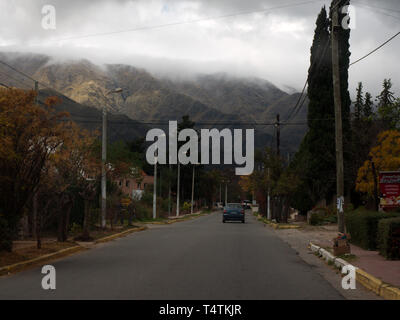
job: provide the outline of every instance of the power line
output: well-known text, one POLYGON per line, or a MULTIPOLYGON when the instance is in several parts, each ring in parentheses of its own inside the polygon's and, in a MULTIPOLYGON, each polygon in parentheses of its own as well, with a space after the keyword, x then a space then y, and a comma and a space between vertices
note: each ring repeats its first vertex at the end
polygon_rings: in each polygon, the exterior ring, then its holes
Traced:
POLYGON ((377 51, 391 41, 395 38, 400 34, 400 32, 397 32, 396 34, 379 46, 364 56, 357 60, 351 63, 350 62, 350 67, 351 66, 361 61, 377 51))
POLYGON ((4 72, 3 73, 0 69, 0 74, 1 74, 6 77, 15 81, 19 83, 25 87, 28 86, 27 84, 23 82, 23 80, 18 79, 4 72))
MULTIPOLYGON (((308 94, 306 92, 305 96, 304 94, 306 89, 307 85, 309 82, 309 78, 308 75, 305 84, 297 102, 285 122, 289 121, 298 114, 307 98, 308 94), (304 98, 301 103, 302 104, 299 104, 302 98, 303 98, 303 94, 304 98)), ((325 56, 327 48, 329 47, 329 40, 328 40, 323 50, 319 59, 314 60, 310 67, 310 70, 314 67, 318 60, 317 70, 319 69, 325 56)), ((315 74, 314 72, 313 77, 315 77, 316 73, 315 74)))
MULTIPOLYGON (((375 9, 384 10, 392 12, 396 12, 400 13, 400 10, 398 10, 391 8, 387 8, 379 7, 374 5, 366 4, 363 3, 359 0, 351 0, 354 2, 359 4, 360 6, 368 8, 375 9)), ((380 3, 382 2, 381 0, 380 3)), ((400 18, 399 16, 398 18, 400 18)))
POLYGON ((300 6, 320 2, 324 0, 311 0, 298 3, 291 3, 279 6, 272 7, 265 9, 249 11, 245 11, 239 12, 218 16, 201 18, 187 21, 180 21, 163 24, 158 25, 138 27, 129 29, 99 33, 89 34, 85 35, 68 37, 59 39, 50 40, 50 42, 59 41, 64 41, 94 37, 104 36, 125 33, 140 31, 149 30, 159 29, 169 27, 180 25, 190 24, 207 21, 224 19, 237 16, 243 15, 247 15, 257 13, 264 13, 275 10, 280 9, 296 7, 300 6))

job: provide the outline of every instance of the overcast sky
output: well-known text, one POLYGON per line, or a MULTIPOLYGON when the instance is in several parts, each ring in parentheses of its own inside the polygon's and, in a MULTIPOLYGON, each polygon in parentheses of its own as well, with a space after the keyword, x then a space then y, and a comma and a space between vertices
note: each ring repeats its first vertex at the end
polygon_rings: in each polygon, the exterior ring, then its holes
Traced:
MULTIPOLYGON (((254 76, 266 79, 282 87, 287 86, 300 91, 305 81, 309 64, 309 52, 312 41, 316 18, 324 3, 329 7, 330 1, 280 0, 137 0, 0 0, 0 51, 19 51, 45 53, 62 58, 86 58, 97 63, 125 63, 145 68, 152 72, 169 73, 174 69, 174 75, 185 76, 199 72, 203 73, 226 72, 241 76, 254 76), (41 9, 46 3, 56 7, 56 30, 43 30, 41 9), (180 24, 150 29, 141 28, 184 22, 245 12, 272 9, 273 10, 180 24), (79 36, 127 30, 140 29, 135 31, 88 37, 79 36)), ((356 10, 356 27, 351 34, 351 49, 353 61, 372 50, 400 30, 400 0, 352 0, 356 10)), ((379 51, 350 69, 350 83, 352 94, 358 81, 363 81, 366 89, 376 96, 385 77, 393 79, 395 92, 400 96, 400 68, 399 64, 400 36, 379 51)))

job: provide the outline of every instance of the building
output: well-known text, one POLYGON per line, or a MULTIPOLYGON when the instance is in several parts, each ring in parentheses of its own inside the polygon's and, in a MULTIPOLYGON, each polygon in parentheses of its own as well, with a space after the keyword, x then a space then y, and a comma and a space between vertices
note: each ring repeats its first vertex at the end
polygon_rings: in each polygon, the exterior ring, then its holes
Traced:
POLYGON ((154 183, 154 177, 152 176, 147 175, 144 171, 141 171, 141 178, 137 179, 131 177, 127 177, 121 178, 116 180, 116 182, 119 187, 124 194, 134 199, 140 200, 144 192, 144 191, 148 185, 153 185, 154 183))

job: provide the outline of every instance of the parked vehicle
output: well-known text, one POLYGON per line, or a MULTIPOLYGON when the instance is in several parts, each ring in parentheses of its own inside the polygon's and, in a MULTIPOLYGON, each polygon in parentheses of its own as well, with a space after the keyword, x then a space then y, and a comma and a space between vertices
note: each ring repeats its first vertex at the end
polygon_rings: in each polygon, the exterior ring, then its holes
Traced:
POLYGON ((245 224, 245 210, 241 204, 239 203, 229 203, 224 207, 223 216, 223 224, 227 221, 240 221, 245 224))

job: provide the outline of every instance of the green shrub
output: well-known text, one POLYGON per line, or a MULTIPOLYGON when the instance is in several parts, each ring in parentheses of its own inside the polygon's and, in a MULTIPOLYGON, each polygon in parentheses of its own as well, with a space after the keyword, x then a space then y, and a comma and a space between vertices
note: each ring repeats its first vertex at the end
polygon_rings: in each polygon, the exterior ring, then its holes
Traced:
POLYGON ((345 222, 347 231, 351 236, 351 243, 359 246, 367 250, 377 250, 377 244, 378 224, 381 219, 391 218, 400 216, 398 213, 386 213, 382 212, 368 211, 365 208, 361 207, 354 211, 347 212, 345 216, 345 222))
POLYGON ((191 209, 191 203, 187 202, 184 202, 182 209, 187 213, 189 213, 191 209))
POLYGON ((141 220, 145 220, 152 219, 152 207, 150 207, 140 202, 138 202, 136 206, 136 215, 137 219, 141 220))
POLYGON ((0 252, 2 251, 6 251, 11 252, 12 250, 12 233, 9 228, 8 225, 7 220, 0 215, 0 252))
POLYGON ((400 217, 396 217, 398 218, 383 219, 379 221, 378 228, 378 245, 380 254, 387 259, 392 260, 400 260, 400 217))
POLYGON ((70 233, 73 235, 77 235, 81 234, 83 230, 82 231, 82 226, 74 222, 71 226, 70 229, 70 233))
POLYGON ((317 211, 313 212, 312 211, 310 218, 310 225, 314 225, 314 226, 318 225, 322 225, 324 220, 324 214, 321 214, 321 212, 317 211))
POLYGON ((311 213, 310 218, 310 222, 309 220, 310 225, 322 225, 332 223, 336 223, 337 221, 337 216, 336 212, 327 207, 323 207, 319 208, 315 208, 311 213))

